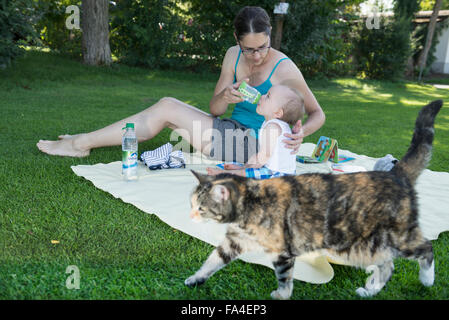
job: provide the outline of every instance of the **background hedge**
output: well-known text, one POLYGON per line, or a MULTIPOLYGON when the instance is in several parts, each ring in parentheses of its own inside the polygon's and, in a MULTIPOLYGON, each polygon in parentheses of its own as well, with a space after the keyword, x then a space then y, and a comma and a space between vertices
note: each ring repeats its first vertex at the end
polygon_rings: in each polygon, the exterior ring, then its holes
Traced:
MULTIPOLYGON (((425 40, 427 25, 416 26, 411 22, 414 13, 424 6, 429 7, 429 0, 395 0, 395 17, 381 20, 380 29, 368 29, 363 18, 359 17, 357 7, 363 0, 340 1, 336 0, 298 0, 290 2, 290 7, 284 22, 281 50, 295 62, 306 77, 328 77, 354 75, 379 79, 393 79, 402 77, 408 61, 412 69, 425 40)), ((152 68, 192 70, 198 72, 218 72, 226 50, 235 43, 233 35, 233 18, 244 5, 262 6, 272 18, 273 34, 276 26, 273 10, 278 0, 217 0, 213 1, 195 0, 121 0, 110 3, 110 44, 115 61, 131 65, 152 68)), ((7 67, 20 52, 23 45, 36 43, 77 58, 81 57, 81 30, 69 30, 64 26, 68 15, 64 12, 68 5, 81 5, 81 0, 0 0, 0 66, 7 67)), ((435 60, 431 53, 427 61, 428 67, 435 60)), ((430 53, 435 52, 436 36, 430 53)))

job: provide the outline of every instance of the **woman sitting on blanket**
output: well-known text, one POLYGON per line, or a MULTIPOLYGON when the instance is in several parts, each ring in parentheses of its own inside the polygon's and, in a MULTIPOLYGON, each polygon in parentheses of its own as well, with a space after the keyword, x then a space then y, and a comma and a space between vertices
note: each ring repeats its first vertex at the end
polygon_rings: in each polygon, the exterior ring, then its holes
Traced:
POLYGON ((276 85, 271 88, 267 94, 262 96, 255 111, 266 118, 259 131, 259 151, 248 160, 247 164, 243 165, 237 163, 217 165, 221 169, 213 168, 207 168, 208 175, 216 175, 222 173, 229 173, 246 177, 260 179, 269 179, 269 178, 295 174, 296 170, 296 156, 287 148, 283 142, 283 134, 287 133, 291 134, 290 125, 295 125, 298 120, 301 120, 304 114, 304 102, 301 94, 295 89, 280 85, 276 85))
POLYGON ((245 163, 257 152, 258 146, 257 139, 264 117, 256 113, 256 105, 243 100, 241 93, 236 90, 243 79, 265 95, 273 85, 283 84, 295 89, 303 95, 305 111, 309 117, 304 125, 299 120, 290 133, 284 134, 286 147, 292 149, 292 155, 297 152, 304 138, 319 129, 324 124, 325 115, 296 65, 283 53, 270 47, 271 26, 269 17, 265 10, 259 7, 245 7, 239 12, 234 21, 236 45, 228 49, 223 61, 222 70, 210 103, 210 115, 174 98, 166 97, 141 112, 96 131, 74 135, 61 135, 57 141, 40 140, 36 146, 43 152, 53 155, 80 157, 88 156, 92 148, 120 145, 122 138, 122 129, 128 121, 134 123, 139 142, 153 138, 165 127, 172 128, 195 148, 204 154, 220 161, 234 161, 245 163), (229 105, 236 103, 231 119, 219 119, 226 111, 229 105))

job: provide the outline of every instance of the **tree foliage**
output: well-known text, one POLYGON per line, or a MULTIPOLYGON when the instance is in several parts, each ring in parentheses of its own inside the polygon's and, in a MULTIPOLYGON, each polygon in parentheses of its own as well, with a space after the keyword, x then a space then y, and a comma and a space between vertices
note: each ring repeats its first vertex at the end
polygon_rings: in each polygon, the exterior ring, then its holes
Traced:
POLYGON ((338 1, 313 1, 299 0, 291 3, 284 27, 284 32, 282 41, 281 50, 289 56, 300 68, 303 73, 309 76, 331 76, 347 74, 350 68, 350 56, 353 46, 350 36, 351 30, 350 20, 354 17, 348 9, 349 5, 357 2, 348 3, 344 6, 338 1))
POLYGON ((405 69, 408 56, 411 54, 410 41, 410 34, 409 25, 403 21, 389 21, 385 18, 381 18, 380 22, 381 28, 377 29, 368 29, 363 23, 358 25, 359 31, 355 51, 358 72, 368 78, 377 79, 396 79, 402 77, 405 69))
POLYGON ((125 63, 133 65, 141 65, 154 68, 161 67, 168 67, 171 63, 171 58, 176 61, 176 57, 179 52, 183 25, 183 20, 178 11, 176 0, 144 0, 140 1, 128 0, 117 1, 117 6, 111 9, 111 50, 125 63))
POLYGON ((74 57, 81 57, 82 50, 81 47, 81 30, 74 29, 70 30, 66 27, 66 19, 68 18, 68 14, 66 14, 66 8, 71 5, 76 5, 81 8, 81 0, 37 0, 37 5, 40 12, 41 13, 40 18, 36 25, 41 42, 46 46, 52 49, 71 56, 74 57))
POLYGON ((412 22, 414 15, 419 9, 419 0, 396 0, 394 6, 394 17, 390 18, 381 16, 378 30, 377 28, 368 29, 363 21, 357 25, 358 30, 356 40, 355 52, 357 69, 362 74, 369 78, 382 79, 396 79, 402 77, 405 71, 408 59, 413 54, 412 42, 413 26, 412 22))
MULTIPOLYGON (((420 3, 420 10, 427 11, 432 11, 435 3, 435 0, 421 0, 420 3)), ((449 8, 449 0, 443 0, 443 2, 441 6, 441 10, 448 10, 449 8)))
POLYGON ((14 59, 23 53, 23 49, 20 48, 20 45, 31 43, 36 36, 33 26, 35 24, 36 14, 33 1, 29 0, 0 0, 0 67, 5 68, 11 64, 14 59))

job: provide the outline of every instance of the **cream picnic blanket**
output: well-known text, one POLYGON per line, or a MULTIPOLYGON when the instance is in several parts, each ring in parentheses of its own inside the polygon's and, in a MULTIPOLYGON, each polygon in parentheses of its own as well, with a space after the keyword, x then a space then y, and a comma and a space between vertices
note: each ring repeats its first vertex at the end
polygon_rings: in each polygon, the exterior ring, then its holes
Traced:
MULTIPOLYGON (((139 180, 130 182, 123 181, 121 174, 121 161, 104 164, 72 166, 72 170, 79 176, 83 177, 92 182, 96 187, 108 192, 126 203, 130 203, 145 212, 156 215, 164 222, 172 227, 217 247, 225 236, 226 226, 214 222, 200 223, 195 223, 189 218, 190 206, 190 195, 197 183, 189 168, 206 174, 206 167, 215 165, 220 162, 210 160, 200 154, 184 154, 187 165, 185 169, 167 169, 151 171, 140 162, 138 170, 139 180)), ((433 240, 438 238, 438 234, 449 229, 449 173, 425 170, 418 180, 417 187, 420 210, 420 223, 425 236, 429 239, 433 240)), ((297 258, 294 271, 295 279, 313 283, 326 283, 333 278, 333 269, 326 256, 316 253, 312 253, 297 258)), ((372 169, 377 159, 355 154, 346 150, 339 150, 339 155, 357 158, 347 164, 364 167, 368 170, 372 169)), ((316 172, 328 173, 333 172, 330 162, 318 164, 297 164, 297 174, 316 172)), ((247 262, 260 264, 273 268, 270 260, 261 252, 243 254, 240 259, 247 262)), ((297 154, 308 155, 312 154, 315 145, 310 143, 304 143, 297 154)))

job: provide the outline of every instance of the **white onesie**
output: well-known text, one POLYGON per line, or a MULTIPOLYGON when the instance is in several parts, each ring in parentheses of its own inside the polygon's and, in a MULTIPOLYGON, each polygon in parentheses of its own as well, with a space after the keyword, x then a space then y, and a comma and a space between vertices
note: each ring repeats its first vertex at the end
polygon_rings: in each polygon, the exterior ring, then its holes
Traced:
MULTIPOLYGON (((281 127, 282 131, 281 135, 277 138, 277 142, 274 150, 271 156, 265 166, 272 171, 284 173, 289 174, 295 174, 296 168, 296 154, 291 154, 292 150, 285 147, 285 142, 282 141, 290 138, 284 136, 285 133, 292 133, 290 126, 284 121, 277 119, 273 119, 268 121, 264 121, 259 132, 259 138, 261 137, 262 132, 269 123, 276 123, 281 127)), ((259 140, 259 150, 261 141, 259 140)))

